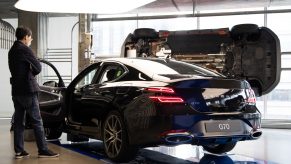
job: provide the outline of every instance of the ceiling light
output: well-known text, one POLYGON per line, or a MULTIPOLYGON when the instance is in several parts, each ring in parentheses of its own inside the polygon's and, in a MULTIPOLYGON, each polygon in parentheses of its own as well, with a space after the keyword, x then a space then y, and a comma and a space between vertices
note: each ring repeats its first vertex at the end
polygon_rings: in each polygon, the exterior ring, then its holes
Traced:
POLYGON ((18 0, 18 1, 15 5, 16 8, 22 10, 36 12, 43 12, 64 13, 84 13, 107 14, 113 14, 126 12, 152 2, 156 0, 18 0))

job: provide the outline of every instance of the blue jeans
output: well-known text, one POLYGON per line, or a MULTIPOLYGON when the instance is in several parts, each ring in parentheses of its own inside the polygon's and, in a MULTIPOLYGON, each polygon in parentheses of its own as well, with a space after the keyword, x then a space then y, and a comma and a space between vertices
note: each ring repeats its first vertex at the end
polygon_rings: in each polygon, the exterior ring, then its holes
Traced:
POLYGON ((25 119, 26 113, 29 115, 31 124, 32 124, 37 145, 38 149, 39 152, 48 150, 47 145, 45 138, 43 123, 40 113, 38 97, 38 93, 35 93, 31 95, 19 96, 13 96, 12 98, 14 105, 15 110, 14 117, 14 149, 16 153, 18 153, 24 151, 24 137, 25 123, 25 119))

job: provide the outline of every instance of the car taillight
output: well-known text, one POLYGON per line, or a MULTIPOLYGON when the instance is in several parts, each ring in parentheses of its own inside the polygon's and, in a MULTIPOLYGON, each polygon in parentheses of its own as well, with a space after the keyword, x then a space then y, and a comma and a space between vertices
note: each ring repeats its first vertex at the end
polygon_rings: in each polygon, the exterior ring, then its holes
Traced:
POLYGON ((171 134, 183 133, 187 133, 187 130, 183 129, 178 129, 176 130, 172 130, 166 131, 160 134, 160 136, 165 136, 171 134))
POLYGON ((168 87, 151 87, 149 88, 145 88, 146 91, 154 92, 169 93, 175 93, 173 89, 168 87))
POLYGON ((246 89, 247 95, 247 97, 246 102, 250 104, 255 104, 256 103, 256 99, 254 91, 251 89, 246 89))
POLYGON ((162 96, 150 96, 148 97, 154 101, 157 101, 161 103, 184 103, 184 100, 182 98, 178 97, 162 96))
POLYGON ((169 36, 170 32, 168 31, 164 31, 160 30, 159 33, 158 33, 160 38, 167 38, 169 36))
POLYGON ((165 103, 184 103, 184 100, 180 97, 176 95, 174 89, 173 89, 169 87, 148 87, 150 88, 145 88, 145 91, 157 93, 154 95, 149 96, 150 99, 156 102, 165 103))

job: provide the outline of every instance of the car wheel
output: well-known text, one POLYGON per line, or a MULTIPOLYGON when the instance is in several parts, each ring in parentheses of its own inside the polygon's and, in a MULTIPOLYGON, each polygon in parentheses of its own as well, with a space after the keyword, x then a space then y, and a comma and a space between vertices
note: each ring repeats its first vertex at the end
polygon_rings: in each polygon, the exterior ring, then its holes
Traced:
POLYGON ((203 145, 203 148, 207 151, 211 153, 218 154, 220 154, 225 153, 230 151, 235 147, 236 143, 235 141, 234 143, 220 144, 207 145, 203 145))
POLYGON ((260 33, 258 25, 254 24, 239 24, 241 25, 237 25, 233 27, 232 27, 231 31, 231 35, 234 41, 235 40, 240 40, 244 38, 245 38, 249 41, 253 41, 258 39, 260 33))
POLYGON ((56 139, 60 138, 61 134, 62 136, 62 131, 54 128, 45 128, 45 135, 48 140, 56 139))
POLYGON ((138 28, 140 29, 136 29, 133 34, 134 34, 134 37, 137 38, 149 38, 151 39, 158 38, 157 32, 153 29, 149 28, 138 28))
POLYGON ((128 161, 133 158, 136 154, 137 150, 138 149, 134 148, 128 144, 128 139, 127 134, 123 120, 119 112, 115 111, 113 111, 108 114, 104 123, 103 130, 103 139, 105 152, 106 154, 111 160, 120 162, 124 162, 128 161))

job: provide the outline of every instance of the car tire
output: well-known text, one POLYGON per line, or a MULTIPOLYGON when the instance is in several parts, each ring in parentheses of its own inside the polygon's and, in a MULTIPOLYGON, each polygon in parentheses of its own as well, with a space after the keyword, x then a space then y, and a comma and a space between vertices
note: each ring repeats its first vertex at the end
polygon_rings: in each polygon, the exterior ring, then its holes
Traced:
POLYGON ((121 115, 118 111, 111 111, 107 116, 104 122, 102 131, 103 133, 103 137, 104 149, 107 156, 112 160, 118 162, 127 162, 130 160, 135 156, 137 152, 137 148, 133 147, 134 146, 129 145, 128 140, 127 130, 126 130, 124 122, 121 115))
POLYGON ((62 133, 62 131, 54 128, 45 128, 45 135, 48 140, 59 139, 61 137, 62 133))
POLYGON ((241 39, 245 38, 249 41, 254 41, 258 39, 259 37, 260 31, 258 25, 254 24, 240 24, 232 27, 231 31, 231 35, 232 39, 236 41, 239 40, 243 40, 241 39))
POLYGON ((146 38, 153 39, 158 38, 158 34, 157 33, 154 29, 148 28, 138 28, 140 29, 136 29, 133 34, 136 39, 142 38, 146 38))
POLYGON ((220 154, 225 153, 230 151, 236 146, 236 142, 232 142, 234 143, 219 144, 207 145, 203 145, 204 150, 208 151, 208 152, 216 154, 220 154))

